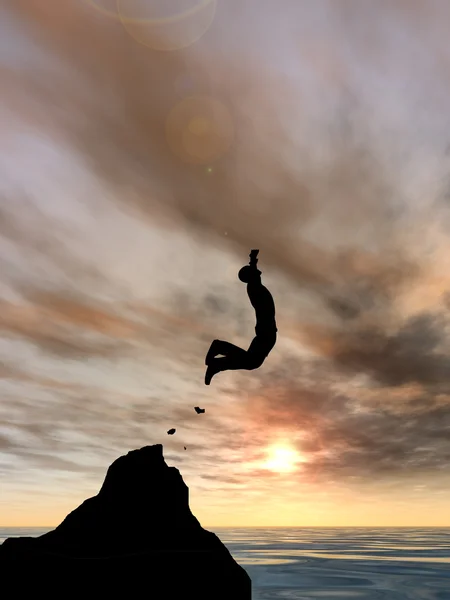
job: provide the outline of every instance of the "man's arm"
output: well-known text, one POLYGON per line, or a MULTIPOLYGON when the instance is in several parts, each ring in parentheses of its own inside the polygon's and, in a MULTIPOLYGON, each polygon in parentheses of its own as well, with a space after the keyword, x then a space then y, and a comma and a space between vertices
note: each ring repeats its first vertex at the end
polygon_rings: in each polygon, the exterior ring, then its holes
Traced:
POLYGON ((250 256, 250 260, 249 264, 251 267, 255 268, 257 267, 257 263, 258 261, 257 256, 259 252, 259 250, 255 249, 256 250, 251 250, 250 256))
POLYGON ((249 286, 255 290, 260 288, 262 286, 261 279, 261 271, 258 269, 257 264, 258 260, 257 256, 260 251, 256 249, 251 251, 250 255, 250 260, 249 264, 250 268, 253 272, 254 275, 249 282, 247 287, 249 288, 249 286))

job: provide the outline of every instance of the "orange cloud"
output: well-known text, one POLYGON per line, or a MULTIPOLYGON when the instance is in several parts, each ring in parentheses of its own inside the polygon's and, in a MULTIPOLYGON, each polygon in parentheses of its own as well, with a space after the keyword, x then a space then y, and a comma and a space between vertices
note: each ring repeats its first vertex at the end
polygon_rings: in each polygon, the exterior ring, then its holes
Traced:
MULTIPOLYGON (((61 356, 81 357, 90 355, 95 356, 111 356, 120 351, 120 346, 112 340, 110 336, 106 338, 93 340, 83 336, 83 332, 77 328, 78 322, 66 319, 53 319, 54 314, 38 306, 16 305, 2 300, 0 304, 0 330, 5 334, 16 337, 18 336, 26 339, 40 348, 53 354, 61 356)), ((93 329, 98 331, 98 327, 93 329)))
POLYGON ((89 305, 87 299, 78 299, 66 293, 46 292, 36 290, 28 293, 27 298, 41 314, 43 318, 49 321, 58 321, 117 338, 128 338, 136 334, 139 328, 135 323, 123 317, 109 313, 105 307, 95 306, 94 300, 89 305))

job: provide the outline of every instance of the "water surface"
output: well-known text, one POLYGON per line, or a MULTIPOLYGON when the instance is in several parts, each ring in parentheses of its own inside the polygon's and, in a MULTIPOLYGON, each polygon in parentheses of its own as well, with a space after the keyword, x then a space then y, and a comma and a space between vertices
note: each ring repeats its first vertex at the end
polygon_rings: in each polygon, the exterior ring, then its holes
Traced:
MULTIPOLYGON (((302 528, 238 529, 210 528, 222 540, 238 563, 246 569, 252 579, 253 600, 336 600, 340 599, 357 600, 450 600, 450 528, 435 529, 429 528, 302 528)), ((0 528, 0 544, 6 537, 21 536, 36 536, 46 532, 49 528, 18 528, 10 529, 0 528)))

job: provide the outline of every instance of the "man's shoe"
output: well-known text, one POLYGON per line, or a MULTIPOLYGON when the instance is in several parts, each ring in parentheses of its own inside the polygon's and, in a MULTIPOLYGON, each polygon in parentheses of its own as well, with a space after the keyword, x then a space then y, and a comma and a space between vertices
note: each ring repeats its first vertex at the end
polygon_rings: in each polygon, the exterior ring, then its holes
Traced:
POLYGON ((213 365, 209 365, 206 371, 205 378, 205 385, 210 385, 211 380, 212 378, 216 373, 215 369, 214 369, 213 365))

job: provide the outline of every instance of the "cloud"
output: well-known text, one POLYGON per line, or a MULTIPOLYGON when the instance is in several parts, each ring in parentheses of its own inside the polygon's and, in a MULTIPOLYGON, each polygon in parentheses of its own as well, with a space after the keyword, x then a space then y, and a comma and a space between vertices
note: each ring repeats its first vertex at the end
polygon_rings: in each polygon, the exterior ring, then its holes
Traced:
POLYGON ((432 392, 434 386, 440 388, 447 383, 450 360, 447 343, 448 317, 444 312, 436 313, 425 312, 413 316, 395 328, 390 328, 388 323, 383 326, 366 326, 362 325, 335 330, 312 326, 305 329, 304 338, 307 344, 332 360, 334 364, 350 373, 364 373, 382 385, 390 387, 416 383, 425 386, 432 392))
MULTIPOLYGON (((239 56, 236 49, 227 60, 210 38, 200 48, 208 47, 208 54, 193 47, 181 53, 156 53, 137 45, 118 24, 102 19, 76 2, 72 2, 70 21, 67 17, 68 7, 55 6, 51 19, 44 20, 42 3, 36 2, 30 8, 19 2, 18 9, 26 11, 42 32, 42 44, 67 62, 67 73, 52 73, 52 78, 59 78, 59 85, 44 86, 50 75, 44 67, 33 97, 44 106, 55 102, 64 109, 52 120, 108 185, 115 189, 117 198, 124 209, 138 209, 152 221, 188 227, 214 244, 225 245, 231 250, 247 254, 250 247, 263 246, 265 264, 291 277, 297 284, 311 289, 333 303, 341 280, 346 276, 356 282, 360 274, 352 257, 352 238, 345 243, 349 251, 337 253, 303 235, 313 223, 324 217, 334 223, 333 236, 369 226, 376 235, 395 239, 397 220, 389 206, 389 197, 393 194, 392 173, 376 158, 369 133, 364 129, 362 99, 348 98, 345 86, 337 87, 342 109, 333 118, 346 124, 347 134, 325 132, 326 125, 316 125, 317 144, 331 144, 332 159, 315 160, 311 146, 297 139, 307 125, 306 115, 299 115, 296 99, 301 97, 300 83, 293 77, 282 75, 266 64, 256 62, 253 53, 243 47, 239 56), (200 94, 209 93, 228 107, 236 123, 238 142, 214 167, 213 177, 206 177, 204 169, 184 164, 171 152, 165 137, 164 123, 171 109, 179 100, 176 89, 178 78, 192 74, 200 94), (68 74, 73 69, 84 74, 75 93, 68 74), (288 128, 281 115, 283 110, 302 125, 288 128)), ((408 257, 392 253, 371 266, 368 273, 366 300, 374 286, 379 296, 381 284, 397 286, 413 271, 408 257)), ((246 3, 248 36, 255 38, 256 50, 263 52, 258 37, 268 24, 251 21, 252 3, 246 3)), ((233 17, 233 8, 221 12, 214 27, 226 27, 233 17)), ((350 289, 344 291, 351 306, 353 299, 350 289)), ((344 33, 336 29, 336 45, 344 33)))
MULTIPOLYGON (((303 41, 308 54, 321 57, 319 66, 333 62, 338 78, 331 77, 333 96, 339 108, 331 120, 317 83, 311 84, 311 98, 302 98, 303 88, 297 75, 279 72, 262 60, 276 52, 277 35, 264 51, 261 42, 265 31, 272 28, 267 20, 252 21, 254 5, 247 1, 242 12, 247 37, 255 43, 254 48, 243 47, 243 31, 234 50, 227 55, 220 53, 224 38, 202 40, 201 44, 180 53, 158 53, 137 45, 118 23, 106 19, 75 0, 69 8, 54 4, 49 14, 49 6, 37 1, 32 4, 17 3, 17 11, 26 15, 37 27, 36 39, 49 55, 57 53, 59 69, 40 62, 40 77, 27 73, 27 81, 33 85, 33 103, 45 108, 51 101, 62 108, 53 116, 52 125, 82 156, 114 193, 123 210, 138 210, 149 220, 173 227, 188 227, 192 234, 199 233, 207 244, 220 245, 246 256, 249 247, 262 245, 264 265, 290 277, 299 290, 315 292, 333 314, 350 319, 375 309, 389 313, 395 296, 420 278, 423 269, 401 233, 402 217, 407 205, 400 201, 403 183, 390 166, 379 158, 375 139, 366 126, 367 109, 362 81, 356 81, 352 71, 359 63, 349 63, 342 46, 342 40, 355 33, 353 23, 344 26, 341 18, 345 7, 340 3, 330 14, 333 28, 326 46, 309 38, 303 41), (227 105, 236 122, 238 139, 228 154, 215 164, 213 177, 207 177, 204 170, 184 164, 170 151, 163 126, 172 107, 180 100, 176 85, 180 78, 191 78, 201 95, 207 92, 227 105), (374 250, 363 248, 357 239, 363 232, 374 250), (321 119, 308 119, 314 105, 320 112, 321 119), (318 238, 309 232, 320 225, 324 229, 318 238), (74 68, 78 74, 76 90, 71 77, 74 68), (327 244, 316 241, 328 237, 327 244), (308 130, 308 143, 302 138, 308 130), (57 86, 46 83, 58 80, 57 86)), ((222 9, 214 26, 224 28, 232 20, 234 8, 222 9)), ((396 5, 392 4, 376 15, 377 33, 396 5)), ((292 3, 284 16, 276 12, 272 17, 287 27, 290 11, 300 11, 292 3)))
POLYGON ((104 336, 98 336, 97 339, 93 339, 81 330, 48 318, 45 313, 34 306, 19 306, 3 301, 0 307, 0 330, 4 336, 19 337, 30 342, 41 350, 49 353, 56 357, 79 359, 83 359, 89 356, 109 358, 124 351, 124 343, 118 344, 104 336))
POLYGON ((450 458, 450 447, 448 440, 450 397, 438 401, 432 396, 422 396, 419 402, 403 402, 401 409, 391 395, 391 388, 385 387, 377 390, 378 403, 356 397, 339 393, 325 383, 320 384, 318 380, 311 386, 292 380, 291 384, 285 382, 277 387, 271 386, 268 380, 261 391, 256 390, 249 394, 245 408, 245 419, 254 430, 254 437, 263 448, 280 438, 291 441, 304 459, 295 478, 304 482, 321 482, 325 484, 338 481, 342 484, 350 484, 354 480, 367 484, 383 482, 392 478, 411 479, 419 477, 437 477, 450 458))
MULTIPOLYGON (((107 20, 79 1, 16 0, 13 10, 18 20, 8 23, 10 50, 2 61, 3 105, 11 138, 25 129, 57 149, 70 149, 74 167, 80 164, 99 187, 86 188, 59 172, 44 186, 38 175, 41 163, 10 173, 5 166, 1 194, 2 280, 17 296, 0 301, 1 336, 26 341, 43 351, 33 368, 11 353, 2 371, 3 383, 24 385, 2 397, 2 446, 34 467, 91 473, 131 448, 161 441, 180 454, 189 475, 201 468, 217 471, 209 480, 239 484, 250 476, 238 470, 247 462, 256 486, 275 476, 257 466, 267 445, 280 434, 292 439, 306 459, 296 476, 302 481, 363 481, 439 471, 448 461, 448 351, 445 338, 447 319, 437 304, 449 281, 444 277, 448 247, 437 234, 447 215, 440 203, 447 165, 439 131, 446 131, 447 83, 427 66, 435 47, 417 39, 409 25, 402 24, 402 46, 390 24, 402 5, 389 1, 366 17, 367 6, 345 13, 345 3, 315 3, 301 9, 297 1, 267 13, 250 1, 240 2, 241 19, 236 19, 237 7, 224 2, 208 35, 183 52, 157 53, 137 44, 118 22, 107 20), (259 372, 218 376, 217 397, 208 398, 206 415, 199 416, 188 406, 200 404, 197 378, 209 341, 216 337, 243 337, 252 308, 227 284, 200 283, 203 263, 175 284, 165 282, 159 300, 132 297, 118 275, 76 252, 72 217, 52 218, 41 207, 57 213, 55 194, 47 200, 48 190, 64 191, 68 206, 86 193, 92 221, 98 218, 95 188, 105 205, 135 223, 155 225, 197 241, 205 254, 222 249, 231 263, 245 261, 252 246, 260 248, 263 271, 283 279, 290 294, 279 291, 280 340, 267 363, 259 372), (185 81, 194 95, 219 100, 233 122, 233 143, 220 159, 198 165, 183 163, 167 142, 165 123, 170 112, 182 99, 185 81), (82 369, 96 358, 117 362, 96 372, 98 386, 84 382, 82 369), (63 358, 79 360, 70 383, 55 367, 63 358), (170 370, 155 372, 156 358, 171 357, 170 370), (301 342, 294 348, 315 353, 298 357, 286 342, 301 342), (108 391, 109 383, 131 389, 128 394, 108 391), (312 310, 303 314, 304 296, 311 297, 312 310), (421 60, 410 61, 413 40, 421 60), (178 435, 168 441, 165 431, 176 426, 178 435), (80 448, 95 458, 88 465, 80 448), (386 64, 385 44, 394 58, 386 64), (442 94, 444 111, 436 99, 442 94), (192 452, 197 465, 187 461, 192 452)), ((100 222, 90 235, 114 246, 100 222)), ((202 120, 188 124, 189 110, 179 132, 205 127, 202 120)), ((430 17, 429 36, 438 22, 430 17)))
MULTIPOLYGON (((3 239, 8 241, 20 257, 24 257, 29 266, 34 265, 37 269, 32 275, 17 264, 17 256, 10 252, 2 252, 2 261, 3 265, 2 278, 18 289, 25 284, 27 288, 32 285, 32 276, 41 275, 43 266, 47 272, 58 271, 63 273, 67 282, 78 283, 79 286, 82 282, 94 283, 97 288, 103 288, 107 280, 104 274, 95 265, 84 260, 74 251, 71 243, 73 239, 73 231, 70 222, 64 224, 59 220, 43 213, 32 199, 23 194, 23 190, 16 191, 14 188, 1 196, 0 217, 0 233, 3 239)), ((27 179, 23 178, 23 183, 27 186, 27 179)), ((42 284, 42 275, 40 280, 42 284)))
POLYGON ((0 449, 3 451, 7 450, 9 451, 14 449, 17 448, 17 443, 9 437, 5 435, 1 434, 0 435, 0 449))
POLYGON ((81 294, 71 294, 64 291, 53 292, 30 289, 25 295, 26 299, 41 310, 42 314, 46 315, 49 320, 65 323, 83 329, 108 336, 112 338, 126 339, 133 336, 137 329, 136 324, 131 321, 112 312, 92 299, 81 294))

